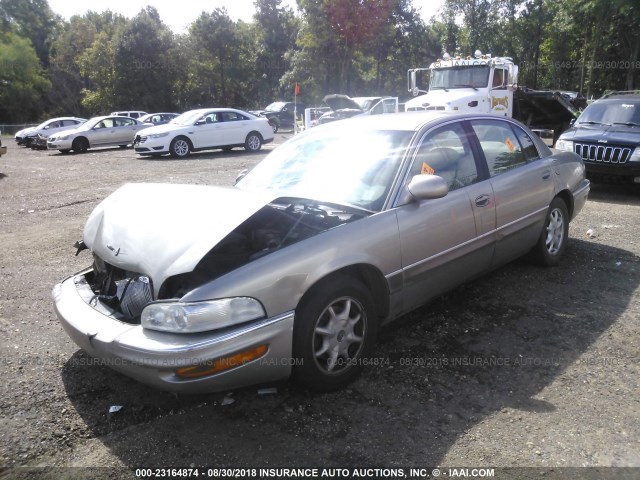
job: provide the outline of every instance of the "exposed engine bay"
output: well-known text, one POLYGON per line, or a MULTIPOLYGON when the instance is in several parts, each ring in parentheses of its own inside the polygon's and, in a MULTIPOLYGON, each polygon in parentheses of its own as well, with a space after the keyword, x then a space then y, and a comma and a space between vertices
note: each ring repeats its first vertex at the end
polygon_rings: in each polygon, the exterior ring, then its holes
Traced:
MULTIPOLYGON (((369 216, 372 212, 360 208, 326 204, 304 199, 280 198, 259 210, 236 228, 204 256, 193 271, 169 277, 159 289, 158 299, 180 298, 190 291, 243 265, 275 251, 344 224, 369 216)), ((141 273, 125 271, 107 263, 94 254, 93 270, 86 278, 100 303, 108 307, 113 315, 123 321, 137 323, 145 306, 154 300, 152 279, 141 273)))
POLYGON ((159 299, 180 298, 193 289, 258 258, 338 226, 369 216, 373 212, 355 207, 321 204, 316 201, 288 198, 280 198, 258 211, 239 226, 205 255, 192 272, 175 276, 167 279, 160 289, 159 299))

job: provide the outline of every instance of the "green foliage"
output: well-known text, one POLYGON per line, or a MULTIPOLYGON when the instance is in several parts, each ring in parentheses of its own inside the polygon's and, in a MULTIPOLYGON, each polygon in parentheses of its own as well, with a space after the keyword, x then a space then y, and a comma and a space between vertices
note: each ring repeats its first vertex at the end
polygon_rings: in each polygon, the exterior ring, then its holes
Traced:
POLYGON ((38 118, 42 101, 50 87, 49 81, 44 77, 38 57, 29 40, 10 32, 0 34, 0 118, 5 122, 23 122, 38 118))
POLYGON ((32 120, 49 115, 99 115, 116 109, 171 110, 181 111, 206 106, 262 107, 274 100, 292 99, 295 82, 301 85, 300 101, 307 105, 319 105, 324 94, 339 93, 362 96, 391 95, 406 98, 406 70, 426 66, 446 52, 470 55, 477 49, 496 55, 511 56, 520 68, 519 83, 533 88, 582 91, 586 96, 598 95, 604 90, 637 88, 640 65, 640 3, 636 0, 446 0, 439 13, 426 24, 410 0, 297 0, 299 15, 283 5, 283 0, 254 0, 255 14, 252 22, 233 21, 225 9, 204 10, 184 35, 174 35, 151 6, 130 19, 108 11, 101 13, 90 12, 64 21, 52 13, 46 0, 0 0, 0 34, 2 38, 0 81, 0 112, 5 121, 12 119, 32 120))
POLYGON ((113 72, 113 95, 111 109, 116 110, 133 108, 149 111, 164 111, 176 109, 172 89, 174 75, 173 52, 173 35, 169 28, 162 22, 156 10, 152 7, 146 7, 120 31, 114 46, 113 60, 115 68, 113 72))
POLYGON ((0 0, 0 16, 1 30, 6 32, 10 30, 25 38, 29 39, 43 65, 47 67, 49 60, 49 50, 57 29, 61 20, 53 14, 46 0, 0 0))

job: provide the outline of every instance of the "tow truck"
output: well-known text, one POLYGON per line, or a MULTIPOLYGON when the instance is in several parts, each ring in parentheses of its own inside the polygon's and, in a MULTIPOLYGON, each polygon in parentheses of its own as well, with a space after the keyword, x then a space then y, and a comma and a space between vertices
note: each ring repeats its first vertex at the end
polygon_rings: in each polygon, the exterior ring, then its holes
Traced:
POLYGON ((528 126, 534 131, 551 147, 559 136, 579 115, 579 110, 560 91, 540 91, 518 86, 518 67, 510 57, 493 57, 489 54, 482 54, 478 49, 472 57, 451 56, 446 53, 428 67, 409 69, 407 74, 408 90, 416 97, 405 103, 405 111, 435 110, 474 113, 488 113, 515 118, 528 126), (422 90, 418 85, 419 72, 429 72, 429 90, 422 90))

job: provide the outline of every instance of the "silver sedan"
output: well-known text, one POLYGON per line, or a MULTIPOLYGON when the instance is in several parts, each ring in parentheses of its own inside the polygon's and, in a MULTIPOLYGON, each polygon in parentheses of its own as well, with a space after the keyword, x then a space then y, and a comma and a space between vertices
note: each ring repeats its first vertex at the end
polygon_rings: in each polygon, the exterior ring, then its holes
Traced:
POLYGON ((66 331, 81 348, 121 372, 157 388, 181 392, 219 391, 294 377, 302 385, 321 392, 343 387, 354 379, 373 354, 378 328, 466 281, 527 253, 542 265, 557 265, 567 248, 569 223, 584 206, 590 188, 581 159, 571 152, 553 152, 519 122, 501 117, 424 112, 363 117, 314 128, 285 142, 232 187, 183 185, 131 184, 123 186, 97 206, 86 223, 83 240, 77 247, 92 252, 91 266, 56 285, 53 294, 56 311, 66 331))
POLYGON ((104 116, 92 118, 76 129, 63 131, 49 136, 47 140, 47 148, 58 150, 63 153, 67 153, 72 150, 76 153, 85 153, 89 148, 117 146, 124 147, 133 143, 135 134, 148 126, 133 118, 121 116, 104 116))

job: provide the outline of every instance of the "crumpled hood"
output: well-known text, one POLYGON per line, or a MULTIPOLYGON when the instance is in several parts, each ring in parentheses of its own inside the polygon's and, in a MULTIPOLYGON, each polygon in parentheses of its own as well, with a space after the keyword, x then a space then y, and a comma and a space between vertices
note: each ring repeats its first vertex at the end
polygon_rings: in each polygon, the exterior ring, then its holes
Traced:
POLYGON ((361 112, 363 111, 359 104, 350 97, 346 95, 338 94, 332 94, 324 97, 323 102, 327 104, 333 111, 344 110, 342 109, 355 110, 361 112))
POLYGON ((277 198, 273 193, 255 193, 233 188, 209 186, 166 184, 126 184, 100 203, 91 214, 84 228, 84 243, 96 254, 108 263, 126 270, 149 275, 153 282, 155 295, 166 278, 171 276, 192 271, 205 254, 241 223, 264 206, 277 198))

